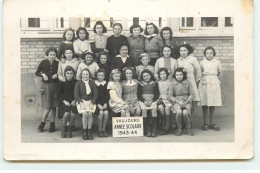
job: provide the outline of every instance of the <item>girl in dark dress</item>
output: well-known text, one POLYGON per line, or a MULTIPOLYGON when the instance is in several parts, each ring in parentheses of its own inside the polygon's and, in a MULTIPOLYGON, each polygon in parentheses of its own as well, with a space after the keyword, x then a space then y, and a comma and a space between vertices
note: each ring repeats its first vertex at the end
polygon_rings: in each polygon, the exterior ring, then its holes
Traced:
POLYGON ((108 55, 105 51, 101 51, 100 53, 99 51, 99 55, 97 61, 97 62, 100 69, 104 69, 105 71, 105 79, 108 83, 109 80, 109 76, 111 71, 110 65, 108 63, 108 59, 109 61, 108 55))

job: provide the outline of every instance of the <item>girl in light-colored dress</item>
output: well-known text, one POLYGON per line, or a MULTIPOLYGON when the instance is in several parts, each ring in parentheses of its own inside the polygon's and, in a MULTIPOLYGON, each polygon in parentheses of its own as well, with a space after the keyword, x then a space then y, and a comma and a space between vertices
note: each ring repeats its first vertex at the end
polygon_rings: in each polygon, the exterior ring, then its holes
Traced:
POLYGON ((137 93, 138 80, 133 78, 135 78, 135 71, 130 67, 126 67, 123 72, 123 79, 126 79, 122 81, 123 93, 123 99, 129 106, 131 116, 140 116, 140 111, 141 113, 140 107, 138 102, 137 93))
POLYGON ((87 28, 81 27, 80 26, 76 32, 77 38, 73 43, 73 46, 76 56, 80 58, 83 52, 87 51, 92 52, 89 39, 89 34, 86 29, 87 28))
POLYGON ((176 113, 177 130, 175 132, 176 135, 179 136, 182 134, 183 122, 184 120, 185 124, 185 130, 187 135, 192 136, 193 136, 193 133, 191 129, 191 110, 192 104, 193 92, 191 84, 187 79, 187 73, 184 68, 180 67, 181 68, 177 68, 174 74, 174 79, 171 84, 170 86, 169 93, 169 98, 172 102, 173 103, 172 110, 173 113, 176 113))
POLYGON ((154 67, 150 65, 149 66, 150 59, 148 54, 144 53, 142 54, 141 54, 139 58, 140 59, 140 63, 142 63, 134 68, 136 68, 137 77, 140 82, 141 78, 141 75, 142 71, 146 69, 152 72, 153 75, 154 71, 154 67))
POLYGON ((202 71, 202 78, 199 84, 200 105, 202 106, 204 120, 204 124, 202 128, 204 130, 208 130, 208 128, 218 131, 220 130, 220 127, 213 123, 214 112, 215 110, 215 106, 222 106, 221 92, 220 83, 220 79, 223 75, 222 71, 222 67, 219 60, 215 59, 214 56, 216 55, 215 50, 213 47, 210 46, 205 49, 204 54, 206 58, 204 59, 200 62, 202 71), (207 121, 208 115, 208 110, 209 112, 209 125, 207 121))
POLYGON ((160 135, 165 135, 168 133, 170 125, 170 117, 171 103, 168 98, 170 83, 171 85, 171 81, 172 80, 168 79, 169 73, 167 68, 160 68, 158 72, 159 82, 158 80, 159 92, 159 97, 158 108, 160 112, 161 118, 161 125, 160 135))
MULTIPOLYGON (((122 85, 120 81, 121 77, 121 71, 118 69, 113 69, 111 72, 110 76, 110 80, 108 83, 107 88, 109 91, 110 98, 109 101, 109 106, 112 111, 117 114, 121 113, 121 117, 130 117, 130 113, 128 104, 122 99, 122 85)), ((118 116, 120 115, 115 115, 118 116)))
POLYGON ((178 47, 178 52, 180 56, 177 60, 178 67, 182 67, 187 71, 187 75, 188 79, 191 84, 193 88, 194 95, 193 100, 193 105, 195 105, 194 102, 196 102, 200 101, 200 99, 197 87, 198 83, 201 79, 202 75, 201 73, 201 69, 198 61, 197 58, 190 55, 193 51, 194 50, 192 46, 189 45, 191 44, 185 43, 179 46, 178 47))
POLYGON ((168 77, 171 81, 172 79, 172 77, 176 68, 177 68, 177 62, 173 57, 172 59, 171 55, 173 51, 172 47, 167 45, 165 45, 162 49, 162 51, 163 57, 162 57, 158 59, 157 60, 155 64, 154 76, 157 81, 159 80, 158 73, 158 71, 159 69, 164 67, 167 68, 169 75, 168 77))
POLYGON ((148 137, 156 137, 157 133, 157 119, 158 121, 157 114, 157 101, 159 97, 159 93, 158 84, 157 82, 156 84, 153 78, 153 74, 150 70, 146 69, 144 69, 141 74, 141 81, 139 82, 138 89, 138 96, 139 104, 141 108, 142 112, 144 127, 144 134, 148 137))

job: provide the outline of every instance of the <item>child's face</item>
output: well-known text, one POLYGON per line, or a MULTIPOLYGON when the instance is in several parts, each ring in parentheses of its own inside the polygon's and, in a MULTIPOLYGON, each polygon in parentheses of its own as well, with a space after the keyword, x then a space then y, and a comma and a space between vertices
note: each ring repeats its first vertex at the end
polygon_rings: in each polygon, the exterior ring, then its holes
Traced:
POLYGON ((65 76, 67 80, 72 80, 74 75, 73 71, 72 70, 68 70, 67 72, 66 70, 65 76))
POLYGON ((73 32, 69 30, 68 30, 65 35, 66 40, 68 41, 72 41, 73 36, 73 32))
POLYGON ((180 54, 182 58, 186 58, 188 55, 188 51, 186 47, 181 47, 180 50, 180 54))
POLYGON ((175 76, 177 81, 182 81, 183 79, 183 73, 181 72, 176 72, 176 76, 175 76))
POLYGON ((79 39, 82 40, 84 40, 86 36, 86 32, 84 30, 80 30, 78 36, 79 34, 79 39))
POLYGON ((208 49, 205 54, 206 54, 207 61, 208 60, 212 60, 214 57, 214 53, 212 49, 208 49))
POLYGON ((131 69, 130 71, 129 69, 125 71, 126 75, 125 73, 126 77, 126 79, 129 80, 133 79, 132 78, 132 74, 133 76, 131 69))
POLYGON ((113 80, 116 82, 120 81, 120 74, 118 73, 114 74, 113 75, 113 80))
POLYGON ((117 25, 116 25, 113 30, 114 35, 119 36, 121 33, 121 27, 117 25))
POLYGON ((141 31, 139 27, 135 28, 133 30, 133 35, 136 37, 140 35, 140 31, 141 31))
POLYGON ((142 57, 141 62, 143 66, 147 66, 149 62, 149 58, 147 56, 143 56, 145 57, 142 57))
POLYGON ((167 79, 167 75, 165 71, 161 71, 159 75, 160 75, 160 79, 164 81, 165 80, 167 79))
POLYGON ((166 46, 163 50, 163 53, 164 57, 168 58, 169 56, 170 58, 171 53, 171 49, 167 47, 166 46))
POLYGON ((49 52, 48 56, 48 60, 51 62, 53 62, 54 61, 56 57, 56 53, 54 51, 50 51, 52 52, 49 52))
POLYGON ((107 56, 105 55, 101 55, 100 58, 100 63, 102 64, 106 64, 107 60, 107 56))
POLYGON ((71 59, 73 58, 73 54, 71 50, 66 50, 64 54, 65 54, 66 59, 70 60, 71 59))
POLYGON ((93 58, 91 55, 87 55, 85 56, 86 64, 90 64, 92 62, 93 58))
POLYGON ((120 54, 122 57, 126 57, 128 54, 128 47, 126 46, 122 46, 120 50, 120 54))
POLYGON ((154 25, 148 25, 147 27, 147 31, 149 35, 150 35, 154 34, 155 30, 153 26, 154 25))
POLYGON ((171 39, 170 38, 170 31, 168 30, 166 30, 162 32, 162 35, 165 40, 171 39))
POLYGON ((88 71, 83 71, 82 74, 82 78, 84 81, 88 81, 89 80, 89 76, 90 76, 88 71))
POLYGON ((143 77, 142 75, 143 79, 143 81, 148 82, 152 81, 151 80, 151 77, 149 73, 143 73, 143 77))
POLYGON ((102 25, 96 25, 96 33, 100 35, 101 34, 103 33, 103 29, 102 25))
POLYGON ((106 75, 102 72, 99 72, 97 75, 97 80, 101 82, 104 80, 105 76, 106 75))

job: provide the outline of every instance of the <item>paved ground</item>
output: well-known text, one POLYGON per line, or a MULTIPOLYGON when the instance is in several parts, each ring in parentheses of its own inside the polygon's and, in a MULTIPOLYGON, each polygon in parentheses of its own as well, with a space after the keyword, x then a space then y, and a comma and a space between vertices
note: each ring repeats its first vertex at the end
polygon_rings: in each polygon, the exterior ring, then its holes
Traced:
MULTIPOLYGON (((193 116, 193 126, 194 136, 188 136, 184 135, 180 136, 176 136, 172 133, 164 136, 158 136, 155 138, 142 137, 122 138, 113 138, 110 131, 109 137, 105 138, 99 138, 95 132, 93 141, 82 141, 82 125, 80 117, 77 117, 76 122, 76 130, 73 134, 73 138, 68 139, 66 138, 60 138, 61 131, 62 125, 62 120, 56 119, 56 131, 53 133, 49 133, 48 130, 49 125, 49 121, 47 121, 44 133, 40 133, 36 130, 41 120, 41 115, 39 111, 37 114, 22 114, 22 142, 29 143, 68 143, 72 142, 75 143, 79 143, 86 142, 84 143, 94 142, 92 143, 99 142, 110 142, 108 143, 115 142, 234 142, 234 115, 222 115, 218 116, 218 111, 216 108, 216 118, 215 122, 221 127, 221 131, 217 132, 212 130, 206 131, 201 131, 202 121, 202 117, 197 115, 201 115, 200 107, 196 107, 195 110, 197 116, 193 116)), ((94 130, 96 131, 97 126, 94 126, 94 130)))

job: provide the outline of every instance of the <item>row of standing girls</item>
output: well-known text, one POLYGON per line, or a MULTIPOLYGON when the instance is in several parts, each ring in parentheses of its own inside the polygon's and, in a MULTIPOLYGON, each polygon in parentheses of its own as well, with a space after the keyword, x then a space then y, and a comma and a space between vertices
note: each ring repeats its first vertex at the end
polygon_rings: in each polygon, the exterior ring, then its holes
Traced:
POLYGON ((182 134, 182 131, 189 135, 193 135, 191 128, 191 114, 194 102, 199 102, 202 107, 204 117, 203 130, 213 129, 220 130, 218 126, 213 123, 213 118, 215 106, 221 106, 221 102, 220 83, 219 79, 222 75, 222 70, 220 62, 214 59, 215 51, 213 47, 207 47, 204 52, 205 58, 201 63, 201 67, 195 57, 190 56, 194 49, 188 44, 183 44, 179 46, 173 41, 171 29, 167 27, 163 28, 160 36, 153 34, 157 27, 153 24, 147 24, 145 33, 149 34, 144 40, 144 50, 139 47, 133 47, 139 44, 131 44, 131 37, 135 37, 135 32, 139 33, 137 37, 144 37, 140 34, 142 27, 133 25, 130 29, 131 35, 127 41, 122 41, 125 37, 120 34, 122 30, 122 24, 114 24, 114 35, 110 37, 106 40, 107 44, 103 44, 102 37, 105 38, 103 34, 105 26, 99 20, 94 27, 95 37, 95 42, 90 42, 86 39, 88 35, 85 28, 79 28, 77 31, 78 38, 85 38, 85 40, 70 42, 74 37, 74 33, 70 29, 64 32, 64 41, 62 42, 58 54, 55 49, 51 48, 46 51, 47 58, 41 62, 36 72, 36 76, 41 76, 43 79, 41 91, 44 110, 42 121, 37 129, 42 133, 49 111, 52 116, 49 131, 52 132, 55 128, 55 107, 59 105, 59 101, 61 101, 60 109, 63 115, 63 124, 62 137, 71 137, 73 129, 75 128, 75 114, 79 113, 82 115, 83 131, 83 139, 93 139, 92 130, 92 124, 93 120, 92 113, 96 112, 98 116, 98 137, 108 136, 106 129, 109 109, 113 116, 128 116, 132 115, 137 116, 141 114, 144 118, 144 129, 147 136, 156 136, 158 123, 157 112, 157 108, 160 116, 159 130, 159 134, 163 135, 168 133, 170 125, 170 112, 176 113, 176 118, 177 128, 175 132, 178 136, 182 134), (156 44, 161 52, 152 48, 148 50, 149 43, 156 38, 163 45, 156 44), (55 61, 57 54, 62 62, 55 61), (209 123, 207 122, 209 108, 210 119, 209 123), (117 40, 118 36, 122 38, 121 42, 117 40), (86 42, 85 49, 82 41, 86 42), (123 81, 121 82, 122 75, 123 73, 123 81), (96 55, 99 55, 96 61, 96 55), (104 91, 108 91, 107 95, 104 91))

